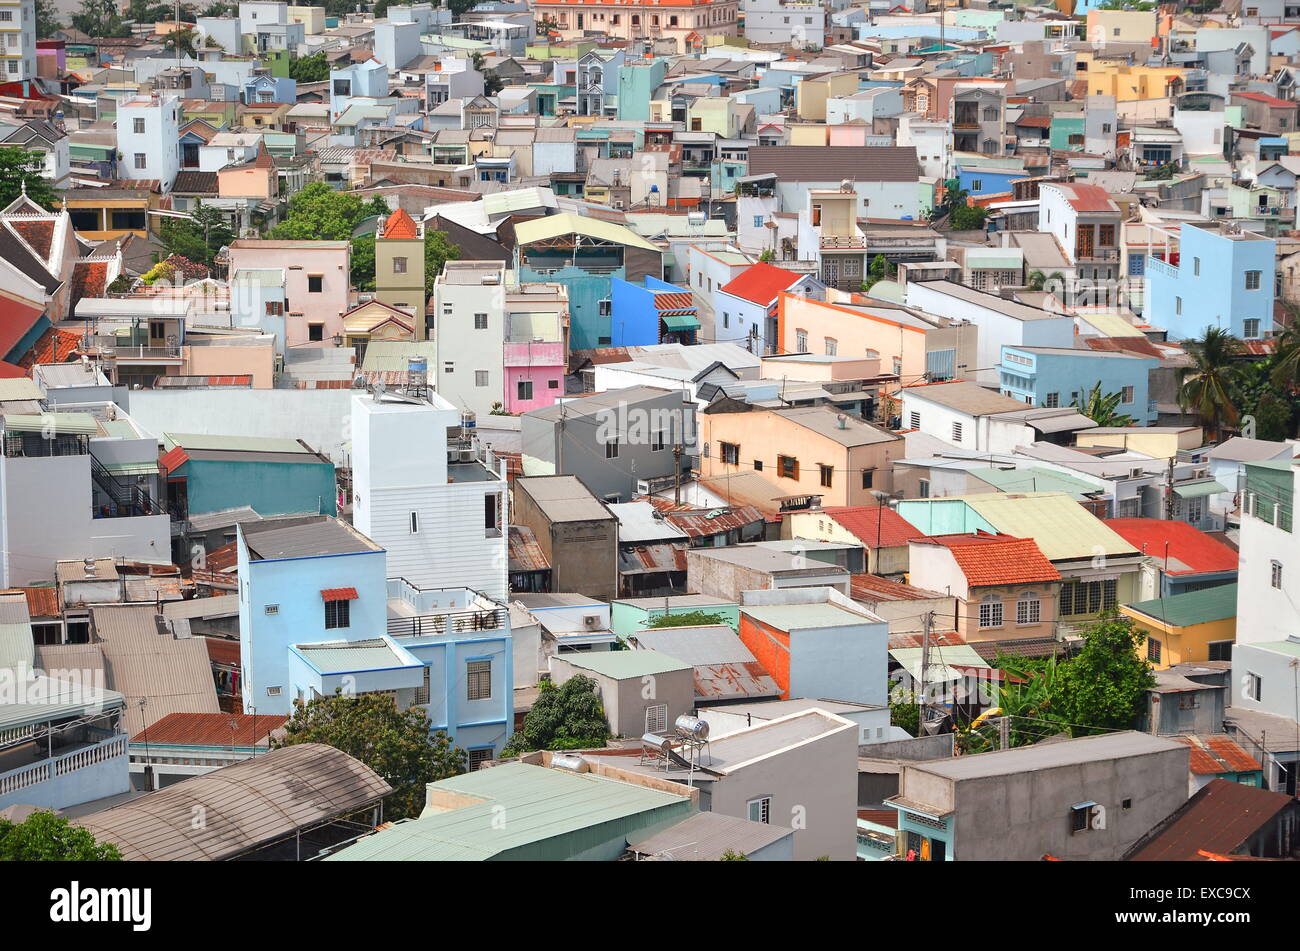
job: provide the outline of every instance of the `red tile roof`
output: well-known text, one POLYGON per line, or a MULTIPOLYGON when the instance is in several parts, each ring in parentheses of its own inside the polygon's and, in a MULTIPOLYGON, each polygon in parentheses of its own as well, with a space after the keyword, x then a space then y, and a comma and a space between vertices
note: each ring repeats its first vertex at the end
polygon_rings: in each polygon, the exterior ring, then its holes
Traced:
POLYGON ((906 546, 911 539, 920 538, 925 535, 887 506, 853 506, 849 507, 828 507, 822 511, 866 545, 885 548, 906 546))
POLYGON ((1240 98, 1263 103, 1272 107, 1296 109, 1296 103, 1258 92, 1232 92, 1231 95, 1235 98, 1240 98))
POLYGON ((73 272, 72 295, 74 303, 84 298, 100 298, 104 296, 107 285, 108 262, 94 261, 79 261, 74 264, 73 272))
POLYGON ((775 300, 780 292, 786 290, 804 276, 760 261, 753 265, 720 289, 724 292, 751 302, 767 306, 775 300))
POLYGON ((945 595, 871 574, 858 574, 851 576, 851 597, 856 600, 874 602, 908 600, 926 600, 945 597, 945 595))
MULTIPOLYGON (((38 307, 31 307, 16 300, 0 296, 0 358, 2 358, 17 346, 43 316, 43 310, 38 307)), ((21 358, 18 363, 22 365, 21 358)))
POLYGON ((1171 738, 1190 747, 1189 767, 1191 772, 1201 775, 1218 775, 1229 772, 1235 773, 1259 771, 1261 767, 1245 750, 1225 735, 1200 736, 1196 735, 1178 735, 1171 738))
POLYGON ((418 239, 418 230, 414 221, 405 210, 399 208, 387 218, 383 232, 383 237, 391 239, 418 239))
POLYGON ((1051 120, 1051 116, 1023 116, 1014 123, 1018 126, 1041 128, 1050 128, 1051 120))
POLYGON ((320 593, 324 601, 329 602, 351 600, 355 600, 360 597, 354 587, 343 587, 341 588, 322 589, 320 593))
POLYGON ((1163 360, 1164 354, 1145 337, 1106 337, 1088 336, 1080 338, 1091 349, 1100 351, 1123 352, 1138 354, 1163 360))
POLYGON ((39 256, 44 262, 49 259, 52 246, 55 227, 54 219, 41 220, 10 220, 9 224, 39 256))
POLYGON ((38 364, 54 364, 66 362, 68 358, 76 349, 81 341, 77 332, 61 330, 49 329, 39 338, 28 353, 19 361, 19 365, 27 369, 38 364))
POLYGON ((1144 518, 1113 518, 1105 520, 1106 525, 1135 547, 1162 563, 1168 554, 1168 566, 1164 572, 1173 576, 1212 572, 1236 571, 1238 567, 1238 553, 1190 524, 1181 521, 1144 518))
POLYGON ((159 462, 160 469, 166 474, 173 472, 190 460, 183 447, 177 446, 160 457, 159 462))
POLYGON ((941 545, 949 549, 970 586, 1014 585, 1046 582, 1060 580, 1061 574, 1045 557, 1032 539, 1023 539, 1001 534, 995 535, 982 532, 972 535, 945 535, 921 539, 926 543, 941 545))
POLYGON ((237 542, 231 542, 206 554, 206 569, 216 572, 224 571, 236 567, 238 554, 237 547, 237 542))
POLYGON ((1099 186, 1076 183, 1057 185, 1064 192, 1070 204, 1076 211, 1085 212, 1097 212, 1116 211, 1117 207, 1111 199, 1107 191, 1099 186))
POLYGON ((213 713, 191 713, 177 712, 166 715, 148 728, 149 743, 223 747, 249 747, 265 740, 268 734, 283 726, 288 719, 285 715, 213 713))

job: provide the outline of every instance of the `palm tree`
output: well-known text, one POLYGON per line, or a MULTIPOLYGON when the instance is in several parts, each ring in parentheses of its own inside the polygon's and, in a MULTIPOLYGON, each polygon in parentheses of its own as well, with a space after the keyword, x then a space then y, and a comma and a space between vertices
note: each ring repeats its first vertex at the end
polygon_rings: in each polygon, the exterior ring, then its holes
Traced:
POLYGON ((1294 305, 1284 304, 1291 316, 1291 323, 1277 339, 1277 347, 1270 381, 1278 388, 1290 393, 1300 386, 1300 315, 1294 305))
POLYGON ((1211 430, 1215 442, 1219 441, 1223 425, 1235 425, 1239 417, 1239 411, 1232 401, 1230 393, 1233 363, 1241 349, 1241 342, 1230 333, 1220 328, 1207 327, 1203 339, 1185 341, 1184 346, 1194 365, 1184 371, 1179 390, 1179 404, 1186 411, 1192 409, 1211 430))
POLYGON ((1094 386, 1080 397, 1075 399, 1072 405, 1083 415, 1097 423, 1098 427, 1121 427, 1133 425, 1133 417, 1117 412, 1123 395, 1119 392, 1107 394, 1103 392, 1100 380, 1094 386))

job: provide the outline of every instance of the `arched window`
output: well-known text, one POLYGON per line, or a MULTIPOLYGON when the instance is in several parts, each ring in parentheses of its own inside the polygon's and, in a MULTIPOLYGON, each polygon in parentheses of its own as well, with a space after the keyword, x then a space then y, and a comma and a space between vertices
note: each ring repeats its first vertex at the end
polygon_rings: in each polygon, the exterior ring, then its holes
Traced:
POLYGON ((1021 625, 1041 623, 1041 603, 1037 594, 1033 592, 1024 592, 1018 597, 1016 609, 1016 623, 1021 625))
POLYGON ((979 603, 979 625, 980 629, 1001 627, 1003 623, 1003 603, 999 596, 990 594, 979 603))

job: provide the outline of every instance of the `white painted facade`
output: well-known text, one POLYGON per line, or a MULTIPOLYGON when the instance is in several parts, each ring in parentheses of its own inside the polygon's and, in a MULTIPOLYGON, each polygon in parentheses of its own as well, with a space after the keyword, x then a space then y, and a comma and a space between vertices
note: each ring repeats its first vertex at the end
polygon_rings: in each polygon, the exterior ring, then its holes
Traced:
POLYGON ((470 588, 501 602, 507 595, 508 496, 503 465, 488 457, 488 467, 478 462, 449 462, 448 428, 461 426, 461 412, 434 393, 427 401, 389 396, 379 401, 369 394, 352 395, 351 412, 353 491, 353 525, 387 551, 388 577, 401 578, 420 589, 470 588), (495 528, 487 526, 487 498, 493 498, 498 513, 495 528))
POLYGON ((741 12, 745 15, 744 33, 746 39, 755 44, 779 44, 783 46, 792 44, 799 48, 821 48, 825 42, 826 24, 826 9, 821 3, 801 2, 787 2, 783 0, 741 0, 741 12))
POLYGON ((921 394, 925 388, 912 389, 903 388, 902 393, 902 426, 911 429, 914 416, 919 420, 918 431, 955 447, 977 452, 998 453, 1011 453, 1018 447, 1027 446, 1039 439, 1036 430, 1020 421, 1001 419, 987 415, 978 416, 924 399, 921 394), (960 425, 961 439, 955 439, 955 424, 960 425))
POLYGON ((36 48, 36 21, 34 0, 0 0, 0 82, 16 82, 36 79, 37 73, 36 48))
POLYGON ((433 320, 438 352, 436 367, 430 367, 438 394, 459 410, 468 409, 480 416, 487 416, 496 404, 504 402, 505 373, 504 365, 506 269, 500 262, 472 262, 450 262, 435 282, 433 320))
POLYGON ((169 191, 180 169, 179 127, 181 118, 179 97, 173 94, 153 94, 127 100, 117 108, 117 147, 120 154, 119 173, 121 178, 133 180, 160 180, 163 191, 169 191))
POLYGON ((899 117, 897 145, 915 147, 922 176, 944 179, 951 177, 951 157, 953 150, 953 140, 951 126, 947 121, 928 119, 919 114, 909 113, 899 117))
MULTIPOLYGON (((1293 530, 1289 531, 1251 513, 1253 509, 1250 493, 1243 491, 1243 509, 1239 534, 1238 605, 1236 642, 1240 644, 1280 641, 1300 632, 1300 540, 1293 530), (1274 586, 1274 564, 1280 567, 1280 585, 1274 586)), ((1293 513, 1300 500, 1300 492, 1296 492, 1291 502, 1293 513)), ((1275 511, 1281 506, 1270 507, 1275 511)))

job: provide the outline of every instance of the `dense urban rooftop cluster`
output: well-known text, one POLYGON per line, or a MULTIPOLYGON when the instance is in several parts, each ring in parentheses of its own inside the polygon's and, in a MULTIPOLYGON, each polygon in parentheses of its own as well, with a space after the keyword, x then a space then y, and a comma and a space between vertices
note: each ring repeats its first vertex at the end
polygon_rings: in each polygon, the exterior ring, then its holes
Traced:
POLYGON ((411 4, 147 3, 0 0, 0 849, 18 823, 121 860, 1176 861, 1300 858, 1300 542, 1300 323, 1300 6, 1278 0, 1206 4, 1071 0, 1042 5, 971 0, 452 0, 411 4), (221 801, 201 827, 189 815, 221 801))

